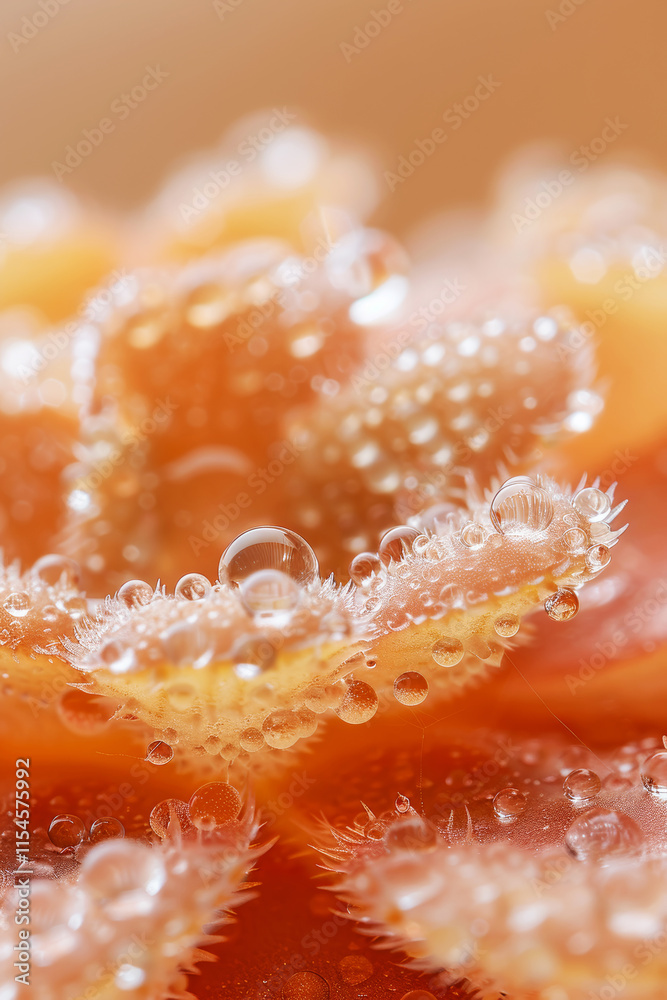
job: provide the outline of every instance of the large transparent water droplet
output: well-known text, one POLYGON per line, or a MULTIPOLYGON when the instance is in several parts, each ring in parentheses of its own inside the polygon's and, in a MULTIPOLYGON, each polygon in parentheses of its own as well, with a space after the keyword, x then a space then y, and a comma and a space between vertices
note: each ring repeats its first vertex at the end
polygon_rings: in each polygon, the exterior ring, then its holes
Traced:
POLYGON ((397 701, 406 706, 412 706, 420 704, 427 698, 429 687, 427 680, 419 673, 415 671, 410 671, 402 674, 395 679, 394 684, 394 694, 397 701))
POLYGON ((291 976, 284 984, 282 990, 282 1000, 329 1000, 330 994, 329 986, 325 979, 316 973, 309 971, 300 971, 291 976))
POLYGON ((141 607, 147 605, 152 600, 153 594, 153 589, 145 581, 139 580, 131 580, 122 585, 118 592, 117 598, 129 608, 141 607))
POLYGON ((667 800, 667 750, 661 750, 649 756, 644 762, 641 768, 641 779, 644 786, 652 795, 662 800, 667 800))
POLYGON ((81 575, 80 567, 73 559, 57 554, 50 554, 42 557, 36 561, 32 568, 31 573, 49 586, 59 584, 72 587, 79 583, 81 575))
POLYGON ((501 616, 494 621, 494 630, 496 634, 502 637, 512 637, 518 633, 520 626, 520 619, 515 615, 507 614, 501 616))
POLYGON ((575 495, 573 501, 573 505, 578 512, 593 522, 604 520, 611 510, 611 502, 607 494, 595 488, 585 488, 575 495))
POLYGON ((241 796, 235 787, 225 782, 209 782, 195 791, 188 802, 188 812, 190 819, 194 825, 203 830, 212 830, 224 825, 236 819, 241 811, 242 803, 241 796))
POLYGON ((611 560, 611 553, 607 546, 603 544, 592 544, 586 551, 585 559, 587 568, 592 572, 598 572, 605 568, 611 560))
POLYGON ((573 770, 566 778, 563 785, 564 794, 574 803, 580 804, 589 800, 596 796, 601 788, 601 782, 599 777, 596 772, 586 768, 573 770))
POLYGON ((373 578, 373 576, 379 573, 382 567, 381 560, 377 554, 368 552, 364 552, 357 555, 350 564, 349 571, 350 579, 358 586, 362 586, 373 578))
POLYGON ((280 527, 267 526, 252 529, 241 534, 228 546, 221 558, 219 566, 219 578, 221 583, 239 587, 243 581, 256 572, 269 569, 279 571, 292 579, 297 584, 305 586, 319 578, 319 566, 313 550, 303 538, 294 532, 280 527))
POLYGON ((264 569, 253 573, 242 581, 240 585, 241 600, 248 613, 254 616, 257 622, 278 627, 286 623, 299 603, 300 589, 297 583, 285 573, 275 569, 264 569))
POLYGON ((123 824, 115 817, 108 816, 102 817, 93 822, 90 828, 90 839, 91 843, 98 843, 106 840, 123 838, 125 835, 125 830, 123 824))
POLYGON ((565 834, 565 845, 570 854, 579 860, 603 862, 618 856, 632 855, 641 849, 643 842, 643 836, 635 821, 623 813, 602 809, 591 809, 576 819, 565 834))
POLYGON ((438 665, 445 667, 451 667, 456 665, 462 660, 464 653, 464 649, 463 645, 459 639, 452 637, 441 637, 433 646, 431 652, 433 658, 438 665))
POLYGON ((494 798, 493 803, 494 812, 497 818, 502 821, 507 822, 517 818, 525 812, 527 805, 527 799, 526 794, 514 787, 506 787, 498 792, 494 798))
POLYGON ((536 530, 546 530, 553 518, 553 504, 547 491, 527 477, 514 477, 503 484, 492 499, 490 507, 490 518, 497 531, 501 533, 511 533, 525 529, 536 530))
POLYGON ((566 589, 562 589, 547 598, 544 603, 544 607, 547 614, 553 621, 567 621, 576 615, 579 609, 579 601, 577 595, 573 591, 566 589))
POLYGON ((157 740, 150 743, 148 747, 145 760, 155 765, 164 765, 168 763, 173 759, 174 753, 173 748, 167 743, 161 740, 157 740))
POLYGON ((379 544, 379 558, 386 566, 391 562, 399 562, 412 551, 412 543, 421 533, 416 529, 405 525, 401 525, 391 529, 384 534, 379 544))
POLYGON ((26 616, 30 610, 31 606, 31 601, 29 595, 24 592, 13 592, 7 597, 3 603, 3 607, 13 618, 22 618, 26 616))
POLYGON ((462 544, 474 551, 479 549, 483 546, 486 539, 486 531, 482 525, 475 522, 469 522, 461 528, 460 537, 462 544))
POLYGON ((353 680, 348 685, 342 701, 336 710, 336 714, 344 721, 351 724, 361 724, 370 720, 375 714, 378 708, 379 702, 377 694, 371 686, 364 681, 353 680))
POLYGON ((85 827, 80 817, 72 814, 59 814, 52 819, 48 830, 48 834, 51 841, 55 846, 62 849, 70 847, 74 847, 81 843, 85 836, 85 827))
POLYGON ((163 800, 157 804, 152 810, 149 817, 149 821, 151 828, 156 835, 163 839, 170 835, 175 835, 190 830, 193 826, 189 816, 187 804, 181 800, 171 798, 163 800))
POLYGON ((182 577, 177 583, 175 589, 175 596, 180 599, 192 601, 203 600, 211 590, 211 585, 208 579, 203 575, 196 573, 191 573, 182 577))

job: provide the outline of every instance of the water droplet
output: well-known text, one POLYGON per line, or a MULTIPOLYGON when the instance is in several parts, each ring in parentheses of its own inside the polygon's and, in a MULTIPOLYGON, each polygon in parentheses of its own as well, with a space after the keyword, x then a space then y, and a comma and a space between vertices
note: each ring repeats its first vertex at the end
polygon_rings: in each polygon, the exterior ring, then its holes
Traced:
POLYGON ((336 710, 336 714, 345 722, 352 724, 361 724, 370 720, 376 713, 379 703, 377 694, 373 688, 364 681, 352 680, 348 685, 342 701, 336 710))
POLYGON ((313 550, 303 538, 294 532, 279 527, 267 526, 252 529, 241 534, 228 546, 221 558, 219 566, 219 578, 221 583, 236 587, 252 574, 262 570, 277 570, 287 575, 297 584, 306 586, 319 578, 319 566, 313 550))
POLYGON ((544 603, 544 607, 546 612, 551 619, 555 621, 567 621, 576 615, 579 609, 579 601, 577 595, 573 591, 566 589, 562 589, 547 598, 544 603))
POLYGON ((30 610, 31 606, 31 601, 29 595, 24 592, 14 592, 9 595, 3 603, 4 609, 13 617, 18 618, 22 618, 26 616, 30 610))
POLYGON ((527 477, 514 477, 503 484, 494 496, 490 506, 490 518, 497 531, 503 533, 528 528, 534 530, 546 530, 553 518, 553 504, 547 491, 536 485, 527 477))
POLYGON ((408 671, 396 678, 394 682, 394 694, 396 699, 403 705, 409 706, 421 704, 426 699, 429 689, 428 681, 419 673, 414 671, 408 671))
POLYGON ((460 537, 461 542, 467 547, 474 551, 483 547, 486 538, 486 532, 483 526, 474 522, 469 522, 461 528, 460 537))
POLYGON ((208 579, 203 575, 196 573, 190 573, 182 577, 177 583, 175 589, 175 596, 178 598, 191 601, 196 601, 205 598, 211 590, 211 585, 208 579))
POLYGON ((278 749, 285 749, 294 745, 301 736, 301 728, 298 716, 290 710, 277 710, 267 717, 262 726, 263 735, 268 745, 278 749))
POLYGON ((601 786, 601 782, 599 777, 596 772, 586 768, 572 770, 564 781, 563 788, 566 796, 575 803, 581 803, 589 800, 599 793, 601 786))
POLYGON ((602 809, 591 809, 580 816, 572 823, 565 836, 565 845, 570 854, 580 861, 602 861, 621 855, 630 855, 639 851, 643 843, 643 836, 637 824, 628 816, 619 812, 602 809))
POLYGON ((284 984, 282 990, 282 1000, 329 1000, 330 993, 329 986, 325 979, 314 972, 308 971, 302 971, 294 974, 284 984))
POLYGON ((373 974, 373 965, 364 955, 347 955, 339 961, 339 970, 341 978, 347 984, 354 985, 364 982, 373 974))
POLYGON ((145 581, 139 580, 131 580, 122 585, 117 594, 118 599, 129 608, 133 608, 147 605, 152 600, 153 594, 153 590, 145 581))
POLYGON ((500 617, 494 621, 494 629, 497 634, 502 637, 512 637, 518 633, 520 626, 520 619, 514 615, 508 614, 500 617))
POLYGON ((586 533, 580 528, 573 527, 565 531, 562 537, 562 543, 567 552, 572 555, 580 555, 585 552, 588 544, 588 539, 586 533))
POLYGON ((408 526, 402 525, 391 529, 384 534, 379 544, 379 558, 386 566, 391 562, 400 562, 404 556, 412 551, 412 542, 421 534, 418 530, 408 526))
POLYGON ((458 638, 442 637, 433 646, 431 651, 433 658, 438 665, 445 667, 451 667, 456 665, 462 660, 464 653, 464 646, 458 638))
POLYGON ((397 812, 402 813, 406 813, 410 808, 410 800, 406 795, 398 794, 395 801, 395 808, 397 812))
POLYGON ((256 752, 262 749, 265 744, 264 734, 259 730, 255 728, 248 728, 241 733, 239 737, 239 743, 242 749, 248 752, 256 752))
POLYGON ((241 811, 242 803, 241 796, 235 787, 225 782, 211 782, 202 786, 193 793, 188 804, 188 814, 193 824, 201 830, 212 830, 224 825, 236 819, 241 811))
POLYGON ((152 899, 162 888, 166 880, 166 871, 159 853, 144 845, 127 839, 112 839, 96 847, 87 854, 82 863, 80 877, 86 891, 93 900, 104 901, 107 915, 114 919, 126 919, 149 913, 154 905, 152 899))
POLYGON ((155 765, 163 765, 169 763, 173 758, 174 752, 171 746, 167 743, 161 740, 157 740, 150 743, 148 747, 145 760, 155 765))
POLYGON ((90 828, 90 842, 95 844, 108 839, 122 838, 125 836, 125 830, 123 825, 117 818, 108 816, 109 817, 102 817, 93 822, 90 828))
POLYGON ((397 820, 388 828, 384 839, 388 847, 400 850, 417 851, 432 851, 437 847, 438 841, 437 832, 433 824, 419 816, 404 816, 397 820))
POLYGON ((300 589, 296 582, 282 571, 274 569, 265 569, 254 572, 243 580, 240 585, 241 600, 248 613, 254 616, 257 622, 278 627, 288 622, 300 599, 300 589))
POLYGON ((36 561, 32 568, 31 573, 48 585, 53 586, 59 583, 72 587, 79 583, 81 575, 80 567, 75 561, 67 557, 56 554, 50 554, 42 557, 36 561))
POLYGON ((611 560, 611 554, 608 548, 603 544, 594 544, 587 549, 585 559, 587 567, 591 572, 598 572, 608 565, 611 560))
POLYGON ((527 796, 517 788, 513 787, 506 787, 498 792, 494 798, 493 803, 494 812, 497 818, 502 821, 509 821, 515 819, 520 816, 525 812, 527 805, 527 796))
POLYGON ((573 501, 573 505, 578 512, 592 522, 602 521, 608 515, 611 509, 611 502, 607 494, 595 488, 585 488, 575 495, 573 501))
POLYGON ((180 832, 186 832, 193 828, 189 816, 187 804, 181 800, 171 798, 160 801, 152 810, 148 820, 154 833, 162 839, 180 832))
POLYGON ((49 825, 48 834, 51 841, 55 846, 62 849, 70 847, 74 847, 81 843, 85 836, 85 827, 82 821, 78 816, 70 814, 61 814, 54 817, 49 825))
POLYGON ((382 565, 380 558, 376 553, 364 552, 357 555, 350 564, 349 571, 350 578, 357 586, 361 586, 370 581, 374 575, 380 572, 382 565))
POLYGON ((325 269, 332 286, 340 289, 355 300, 350 309, 350 318, 355 322, 363 325, 376 323, 392 313, 404 299, 408 289, 407 273, 409 265, 405 252, 398 242, 384 232, 374 229, 357 229, 342 236, 325 260, 325 269))
POLYGON ((667 750, 662 750, 650 755, 644 762, 641 768, 641 779, 644 786, 651 794, 661 799, 667 800, 667 750))
POLYGON ((235 674, 245 680, 250 680, 274 666, 277 656, 275 643, 266 635, 259 635, 248 638, 242 636, 234 646, 232 652, 235 674))

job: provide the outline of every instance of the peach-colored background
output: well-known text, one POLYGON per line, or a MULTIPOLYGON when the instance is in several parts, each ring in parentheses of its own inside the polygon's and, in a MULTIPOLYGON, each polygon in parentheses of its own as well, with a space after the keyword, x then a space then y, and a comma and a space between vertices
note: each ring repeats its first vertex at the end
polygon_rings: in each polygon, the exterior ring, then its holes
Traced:
POLYGON ((386 168, 440 122, 444 109, 473 90, 478 75, 493 74, 502 87, 419 171, 419 175, 387 197, 378 215, 378 222, 399 231, 435 208, 485 197, 490 178, 511 150, 526 141, 549 137, 560 139, 567 153, 598 135, 606 116, 618 116, 628 124, 613 153, 637 150, 659 166, 667 167, 667 140, 664 127, 667 64, 664 58, 667 12, 664 0, 404 0, 403 9, 367 48, 346 62, 340 47, 371 14, 387 7, 387 0, 236 0, 221 20, 210 0, 69 0, 37 35, 15 53, 7 37, 39 9, 39 0, 4 0, 0 6, 2 181, 26 174, 49 173, 51 162, 105 114, 112 100, 140 81, 147 65, 159 65, 170 77, 70 176, 74 190, 120 205, 130 205, 145 197, 185 151, 212 144, 227 125, 244 113, 272 104, 298 106, 315 125, 374 144, 386 168), (560 9, 573 11, 552 29, 546 12, 560 9))

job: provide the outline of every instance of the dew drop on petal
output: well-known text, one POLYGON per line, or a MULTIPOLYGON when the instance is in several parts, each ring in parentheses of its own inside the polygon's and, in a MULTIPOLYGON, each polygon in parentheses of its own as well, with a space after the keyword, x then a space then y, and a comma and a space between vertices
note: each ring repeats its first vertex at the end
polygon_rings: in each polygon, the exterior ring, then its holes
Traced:
POLYGON ((190 829, 192 825, 189 816, 187 804, 181 800, 172 798, 163 800, 154 806, 149 817, 150 826, 154 833, 162 839, 171 834, 190 829))
POLYGON ((319 566, 313 550, 301 536, 287 529, 272 526, 253 528, 241 534, 228 546, 221 558, 219 566, 219 578, 221 583, 237 587, 252 574, 265 570, 277 570, 289 577, 297 584, 305 586, 316 580, 319 575, 319 566))
POLYGON ((350 578, 357 586, 361 586, 371 580, 375 574, 379 573, 382 567, 381 560, 377 554, 369 552, 363 552, 354 557, 350 564, 349 571, 350 578))
POLYGON ((59 583, 73 587, 79 583, 81 575, 80 567, 73 559, 57 554, 50 554, 42 557, 36 561, 32 568, 31 573, 48 585, 53 586, 59 583))
POLYGON ((125 830, 123 825, 116 817, 107 816, 101 817, 94 821, 90 828, 90 833, 89 838, 91 843, 97 843, 106 840, 117 838, 123 838, 125 835, 125 830))
POLYGON ((348 685, 342 701, 336 710, 336 714, 345 722, 352 724, 362 724, 372 719, 378 708, 379 702, 377 694, 373 687, 363 681, 353 680, 348 685))
POLYGON ((239 743, 242 749, 248 752, 256 752, 262 749, 265 745, 265 739, 263 734, 259 729, 253 728, 249 728, 241 732, 239 739, 239 743))
POLYGON ((586 533, 580 528, 572 527, 565 531, 562 537, 562 544, 566 551, 571 555, 579 555, 583 554, 588 546, 588 539, 586 533))
POLYGON ((386 566, 391 562, 400 562, 406 555, 412 551, 412 544, 420 533, 417 529, 405 525, 401 525, 391 529, 384 534, 379 544, 379 558, 386 566))
POLYGON ((602 862, 610 858, 636 853, 643 845, 643 835, 634 820, 620 812, 593 808, 582 814, 572 823, 565 836, 565 845, 570 854, 578 860, 602 862))
POLYGON ((460 539, 463 544, 472 550, 477 550, 483 546, 486 538, 486 532, 483 526, 474 522, 469 522, 462 527, 460 534, 460 539))
POLYGON ((578 512, 580 514, 593 522, 604 520, 611 510, 611 502, 607 494, 595 488, 585 488, 577 493, 573 500, 573 505, 578 512))
POLYGON ((262 727, 263 736, 269 746, 278 749, 286 749, 294 745, 301 736, 301 726, 299 718, 295 712, 287 709, 280 709, 271 713, 265 720, 262 727))
POLYGON ((209 782, 195 791, 188 802, 188 814, 193 824, 202 830, 212 830, 224 825, 236 819, 241 811, 242 801, 239 792, 231 784, 224 782, 209 782))
POLYGON ((408 706, 421 704, 426 698, 428 694, 429 688, 427 680, 420 673, 413 671, 408 671, 397 677, 394 682, 394 694, 397 701, 404 705, 408 706))
POLYGON ((662 750, 650 755, 644 762, 641 768, 641 779, 644 786, 651 794, 660 799, 667 800, 667 750, 662 750))
POLYGON ((576 615, 579 609, 579 601, 577 595, 573 591, 566 589, 562 589, 547 598, 544 603, 544 607, 547 614, 553 621, 567 621, 576 615))
POLYGON ((603 544, 593 544, 587 549, 585 558, 587 567, 591 572, 598 572, 607 566, 611 560, 611 554, 607 546, 603 544))
POLYGON ((24 592, 13 592, 4 600, 3 605, 4 610, 8 612, 13 618, 22 618, 26 616, 30 610, 31 606, 31 601, 29 595, 24 592))
POLYGON ((520 619, 514 615, 508 614, 497 618, 494 622, 494 629, 497 634, 502 637, 512 637, 518 633, 520 626, 520 619))
POLYGON ((330 994, 329 986, 325 979, 316 973, 309 971, 300 971, 291 976, 284 984, 282 990, 282 1000, 329 1000, 330 994))
POLYGON ((133 608, 148 605, 152 599, 153 595, 153 589, 145 581, 139 580, 130 580, 121 586, 117 595, 118 599, 129 608, 133 608))
POLYGON ((415 815, 410 816, 404 815, 393 823, 387 830, 384 836, 385 843, 388 847, 401 850, 416 851, 432 851, 437 847, 438 839, 436 828, 427 820, 415 815))
POLYGON ((191 573, 183 576, 177 583, 175 589, 175 596, 180 599, 192 601, 203 600, 211 590, 211 585, 207 577, 197 573, 191 573))
POLYGON ((48 834, 51 841, 56 847, 63 849, 69 847, 74 847, 81 843, 85 836, 85 827, 79 816, 68 814, 59 814, 52 819, 48 830, 48 834))
POLYGON ((145 760, 156 765, 163 765, 168 763, 173 759, 174 753, 173 748, 167 743, 161 740, 157 740, 150 743, 147 749, 145 760))
POLYGON ((553 504, 547 491, 533 483, 528 477, 521 476, 512 478, 503 484, 492 499, 490 507, 490 518, 497 531, 501 533, 519 530, 526 528, 534 530, 546 530, 553 518, 553 504))
POLYGON ((596 772, 586 768, 572 770, 567 776, 563 784, 563 789, 565 794, 572 802, 577 803, 585 802, 597 795, 601 788, 601 782, 599 777, 596 772))
POLYGON ((239 587, 241 600, 248 613, 254 616, 258 623, 263 623, 277 627, 286 624, 300 600, 300 589, 297 583, 284 572, 274 569, 264 569, 252 573, 241 582, 239 587))
POLYGON ((431 651, 433 658, 438 665, 445 667, 451 667, 456 665, 462 660, 464 653, 464 646, 458 638, 442 637, 433 646, 431 651))
POLYGON ((395 801, 395 808, 398 813, 405 813, 409 811, 410 807, 410 801, 408 797, 402 794, 398 794, 395 801))
POLYGON ((493 803, 493 807, 496 817, 502 821, 509 821, 515 819, 520 816, 525 812, 527 805, 527 799, 526 794, 514 787, 506 787, 498 792, 494 798, 493 803))

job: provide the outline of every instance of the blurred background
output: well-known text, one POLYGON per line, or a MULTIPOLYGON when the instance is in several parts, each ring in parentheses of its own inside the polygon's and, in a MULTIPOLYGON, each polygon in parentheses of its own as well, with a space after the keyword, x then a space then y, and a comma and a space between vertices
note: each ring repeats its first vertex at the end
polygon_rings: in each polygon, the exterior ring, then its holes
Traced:
POLYGON ((148 66, 167 75, 125 120, 115 120, 114 132, 64 182, 75 191, 113 205, 130 207, 147 197, 188 151, 212 146, 231 123, 254 109, 285 105, 299 109, 300 119, 333 134, 367 143, 376 151, 381 171, 395 170, 398 160, 442 122, 443 114, 474 91, 481 77, 495 81, 495 93, 455 130, 413 179, 387 192, 374 221, 399 233, 435 209, 487 199, 495 172, 517 146, 546 138, 557 140, 567 156, 599 135, 608 116, 627 125, 615 144, 614 155, 637 154, 656 166, 667 168, 667 135, 663 127, 667 69, 663 53, 667 11, 664 0, 646 0, 640 5, 621 0, 329 0, 77 0, 3 0, 0 10, 2 52, 0 98, 1 182, 28 175, 53 175, 52 163, 108 114, 111 104, 142 81, 148 66))

